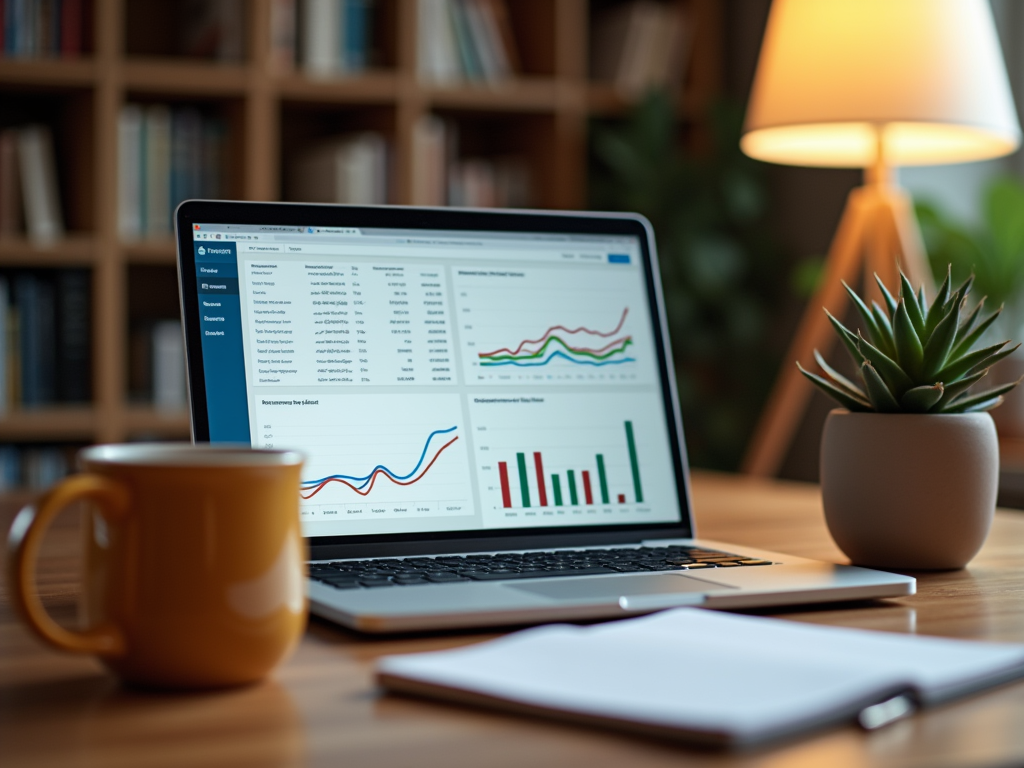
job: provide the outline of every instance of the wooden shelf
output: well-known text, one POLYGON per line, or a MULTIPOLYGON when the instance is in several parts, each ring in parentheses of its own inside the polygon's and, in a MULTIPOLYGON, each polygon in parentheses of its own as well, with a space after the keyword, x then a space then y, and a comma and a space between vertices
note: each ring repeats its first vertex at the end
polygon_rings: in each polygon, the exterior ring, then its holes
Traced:
POLYGON ((95 62, 91 58, 75 59, 18 59, 0 58, 0 85, 42 85, 54 87, 67 86, 93 86, 97 80, 97 70, 95 62))
POLYGON ((91 441, 95 439, 97 415, 96 410, 90 406, 61 406, 8 412, 0 416, 0 441, 6 442, 25 441, 91 441))
POLYGON ((156 240, 147 240, 123 243, 121 247, 127 262, 145 264, 159 264, 176 265, 176 243, 173 238, 156 240))
POLYGON ((559 82, 551 78, 520 78, 493 85, 463 85, 447 87, 431 86, 422 88, 425 101, 433 107, 496 111, 557 111, 564 94, 559 82))
POLYGON ((15 267, 31 267, 89 266, 95 261, 95 238, 85 235, 71 235, 50 244, 38 244, 23 238, 10 238, 0 239, 0 266, 15 267))
POLYGON ((399 94, 399 78, 394 72, 386 71, 364 73, 358 76, 330 78, 311 78, 300 73, 295 73, 274 79, 274 84, 281 99, 349 104, 386 104, 398 102, 399 94))
POLYGON ((188 411, 167 411, 145 406, 130 406, 125 413, 124 425, 126 433, 130 436, 149 435, 171 438, 188 439, 190 434, 190 421, 188 411))
MULTIPOLYGON (((381 54, 382 68, 349 77, 315 78, 298 69, 284 73, 270 64, 270 0, 245 2, 245 61, 229 64, 174 55, 168 24, 178 6, 171 0, 131 3, 126 0, 93 0, 94 17, 88 55, 78 59, 0 59, 0 88, 5 108, 23 99, 26 118, 53 125, 64 205, 73 234, 51 245, 37 245, 22 237, 0 240, 0 268, 91 267, 93 292, 93 405, 15 411, 0 416, 0 442, 108 442, 140 437, 188 439, 188 414, 167 413, 129 400, 131 324, 150 320, 139 307, 160 319, 174 316, 173 283, 169 271, 176 263, 174 239, 122 243, 118 236, 117 141, 119 111, 125 102, 194 102, 217 118, 229 133, 224 162, 226 194, 246 200, 276 200, 284 195, 283 177, 293 146, 349 131, 376 130, 385 135, 393 152, 393 202, 411 203, 414 132, 419 119, 434 110, 457 124, 460 137, 477 152, 512 152, 526 160, 542 191, 537 204, 555 208, 581 208, 586 202, 587 124, 591 115, 622 115, 633 103, 610 86, 586 81, 589 13, 605 0, 507 0, 526 75, 497 85, 462 83, 444 87, 421 81, 416 72, 416 0, 382 1, 373 43, 381 54)), ((717 89, 720 66, 717 40, 721 7, 717 0, 672 0, 690 4, 696 25, 694 59, 681 108, 697 124, 702 118, 699 111, 717 89)))
POLYGON ((124 84, 127 89, 139 92, 195 96, 242 96, 247 93, 249 82, 249 70, 245 66, 172 59, 132 59, 125 63, 123 72, 124 84))

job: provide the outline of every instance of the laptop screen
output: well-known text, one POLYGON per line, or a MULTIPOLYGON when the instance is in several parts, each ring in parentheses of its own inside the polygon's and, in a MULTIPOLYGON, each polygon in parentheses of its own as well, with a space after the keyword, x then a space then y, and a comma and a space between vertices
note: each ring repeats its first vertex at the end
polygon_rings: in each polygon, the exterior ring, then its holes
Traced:
POLYGON ((248 225, 192 223, 201 346, 210 441, 302 450, 308 457, 302 476, 301 513, 304 536, 323 537, 678 523, 682 518, 652 314, 640 240, 635 236, 480 231, 248 225))

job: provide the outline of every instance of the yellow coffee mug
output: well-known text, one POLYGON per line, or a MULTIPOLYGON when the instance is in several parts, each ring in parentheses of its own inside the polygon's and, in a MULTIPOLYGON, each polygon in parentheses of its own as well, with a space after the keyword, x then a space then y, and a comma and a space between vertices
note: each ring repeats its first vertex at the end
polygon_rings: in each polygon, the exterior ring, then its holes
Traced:
POLYGON ((44 640, 61 649, 95 654, 113 671, 128 683, 169 688, 204 688, 236 685, 258 680, 293 650, 305 626, 304 554, 298 507, 302 456, 294 452, 183 444, 127 444, 95 446, 82 451, 78 457, 84 472, 66 479, 18 514, 9 534, 9 573, 13 603, 24 621, 44 640), (64 629, 47 614, 34 587, 34 571, 41 540, 52 519, 66 506, 80 500, 87 502, 83 588, 80 611, 85 629, 79 632, 64 629))

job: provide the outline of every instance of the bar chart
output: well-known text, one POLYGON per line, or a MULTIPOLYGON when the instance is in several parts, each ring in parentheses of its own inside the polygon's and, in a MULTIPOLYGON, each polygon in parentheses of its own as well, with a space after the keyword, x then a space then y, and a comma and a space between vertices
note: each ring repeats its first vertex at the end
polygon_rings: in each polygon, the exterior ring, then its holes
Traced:
POLYGON ((613 499, 609 489, 610 485, 604 454, 597 453, 590 457, 596 470, 597 497, 594 490, 593 473, 591 469, 566 469, 563 474, 556 472, 549 475, 545 472, 542 451, 532 451, 532 458, 528 460, 526 452, 517 452, 515 465, 517 496, 513 494, 508 461, 497 461, 503 508, 562 507, 569 506, 594 505, 597 498, 602 505, 635 503, 642 505, 644 498, 632 421, 625 421, 623 426, 630 463, 630 473, 632 485, 632 498, 627 501, 627 494, 623 492, 615 493, 613 499), (537 493, 536 499, 531 499, 531 471, 537 493), (563 476, 565 491, 563 495, 563 476))
POLYGON ((662 418, 654 409, 657 404, 644 398, 627 398, 606 393, 558 393, 532 396, 506 397, 474 397, 470 409, 478 478, 485 524, 496 526, 565 526, 672 520, 679 509, 673 468, 662 418))

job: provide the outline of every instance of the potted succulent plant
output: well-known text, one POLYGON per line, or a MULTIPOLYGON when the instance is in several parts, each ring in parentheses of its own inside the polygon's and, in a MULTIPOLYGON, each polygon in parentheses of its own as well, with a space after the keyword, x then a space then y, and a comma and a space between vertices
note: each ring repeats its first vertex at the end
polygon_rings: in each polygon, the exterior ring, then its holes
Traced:
POLYGON ((1006 342, 980 347, 979 341, 1001 312, 1001 308, 982 319, 983 300, 968 312, 967 301, 973 277, 953 291, 950 272, 929 306, 922 287, 916 294, 904 275, 897 297, 876 277, 885 307, 873 302, 870 308, 849 286, 845 286, 860 315, 863 327, 855 334, 829 314, 831 322, 857 367, 858 383, 840 374, 815 352, 823 376, 799 369, 815 384, 844 407, 829 413, 821 443, 821 480, 826 520, 834 540, 853 562, 868 566, 913 569, 949 569, 962 567, 980 550, 991 524, 998 487, 999 456, 996 432, 989 410, 1002 403, 1002 396, 1020 382, 1012 382, 979 392, 972 391, 992 365, 1017 350, 1006 342))

